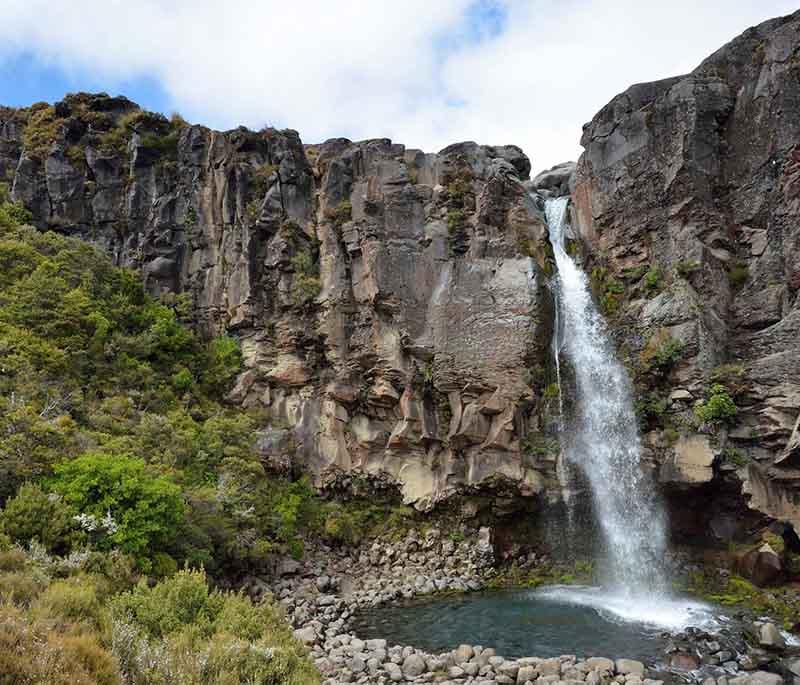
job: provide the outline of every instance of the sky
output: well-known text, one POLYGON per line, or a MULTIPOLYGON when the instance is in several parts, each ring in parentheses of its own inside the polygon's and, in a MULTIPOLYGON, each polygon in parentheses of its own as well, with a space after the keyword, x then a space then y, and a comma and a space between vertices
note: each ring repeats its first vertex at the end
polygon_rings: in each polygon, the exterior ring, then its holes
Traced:
POLYGON ((753 24, 797 10, 797 4, 780 0, 673 0, 666 2, 627 0, 224 0, 0 0, 0 104, 19 107, 38 101, 56 101, 69 91, 100 91, 125 95, 151 111, 180 112, 187 120, 225 130, 237 126, 295 128, 307 144, 341 136, 355 139, 385 137, 432 153, 456 141, 471 140, 490 145, 517 144, 528 154, 536 171, 579 156, 581 128, 608 101, 631 84, 689 72, 707 56, 753 24))

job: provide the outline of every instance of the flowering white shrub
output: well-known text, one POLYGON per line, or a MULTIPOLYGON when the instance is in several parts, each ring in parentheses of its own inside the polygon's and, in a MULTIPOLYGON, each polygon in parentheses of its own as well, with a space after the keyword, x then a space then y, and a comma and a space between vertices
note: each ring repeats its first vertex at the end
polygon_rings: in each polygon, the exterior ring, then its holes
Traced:
POLYGON ((102 518, 98 519, 95 515, 91 514, 81 513, 73 516, 73 519, 85 532, 112 535, 117 532, 118 526, 109 509, 102 518))

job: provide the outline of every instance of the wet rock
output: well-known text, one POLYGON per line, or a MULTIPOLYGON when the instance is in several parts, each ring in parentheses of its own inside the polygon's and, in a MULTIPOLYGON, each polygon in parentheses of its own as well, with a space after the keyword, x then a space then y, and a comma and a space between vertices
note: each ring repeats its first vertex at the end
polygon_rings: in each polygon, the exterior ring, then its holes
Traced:
POLYGON ((700 660, 696 654, 687 652, 676 652, 670 655, 670 666, 676 669, 686 671, 691 671, 697 669, 700 665, 700 660))
POLYGON ((758 631, 757 631, 759 643, 762 647, 775 650, 783 650, 786 646, 786 642, 777 627, 771 623, 765 623, 758 627, 758 631))

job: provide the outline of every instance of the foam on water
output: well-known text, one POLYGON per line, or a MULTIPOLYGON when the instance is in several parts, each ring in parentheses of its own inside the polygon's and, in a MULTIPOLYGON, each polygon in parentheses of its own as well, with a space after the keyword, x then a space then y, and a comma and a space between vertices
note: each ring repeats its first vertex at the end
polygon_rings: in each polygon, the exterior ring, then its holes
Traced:
POLYGON ((710 630, 720 627, 720 618, 714 614, 710 606, 692 599, 680 597, 636 597, 626 593, 616 593, 600 587, 588 586, 550 586, 531 592, 537 599, 559 603, 590 607, 607 620, 612 621, 636 623, 652 628, 673 631, 679 631, 691 626, 710 630))

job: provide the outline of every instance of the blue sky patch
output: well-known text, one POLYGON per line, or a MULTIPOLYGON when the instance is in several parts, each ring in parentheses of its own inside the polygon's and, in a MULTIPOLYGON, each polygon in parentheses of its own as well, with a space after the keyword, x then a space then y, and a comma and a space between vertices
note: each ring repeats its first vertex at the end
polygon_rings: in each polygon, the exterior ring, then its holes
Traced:
POLYGON ((157 81, 149 78, 117 79, 106 78, 81 70, 68 73, 57 66, 44 63, 28 53, 0 57, 0 104, 7 106, 18 107, 27 106, 38 101, 55 102, 61 100, 68 92, 106 92, 111 95, 124 95, 144 108, 155 111, 169 113, 171 108, 171 100, 157 81))

